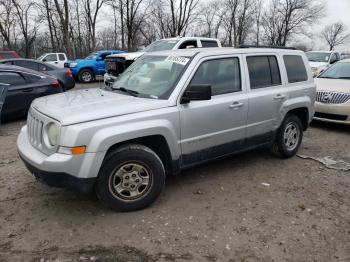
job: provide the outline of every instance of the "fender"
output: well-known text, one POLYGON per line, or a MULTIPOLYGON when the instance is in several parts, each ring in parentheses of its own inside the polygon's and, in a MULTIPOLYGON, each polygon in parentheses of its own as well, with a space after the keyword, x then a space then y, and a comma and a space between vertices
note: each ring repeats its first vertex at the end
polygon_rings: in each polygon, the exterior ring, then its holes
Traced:
POLYGON ((310 98, 309 96, 304 96, 302 97, 297 97, 286 100, 281 107, 281 109, 277 125, 279 127, 287 114, 289 112, 292 110, 300 108, 307 108, 309 115, 309 122, 312 120, 313 112, 312 113, 313 103, 314 103, 310 98))

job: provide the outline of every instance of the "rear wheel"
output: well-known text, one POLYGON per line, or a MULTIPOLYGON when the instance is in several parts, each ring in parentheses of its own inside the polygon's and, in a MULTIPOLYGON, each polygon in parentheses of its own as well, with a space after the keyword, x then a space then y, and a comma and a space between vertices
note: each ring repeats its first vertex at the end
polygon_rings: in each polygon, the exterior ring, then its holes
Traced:
POLYGON ((89 69, 84 69, 80 71, 78 77, 79 81, 83 83, 89 83, 93 81, 94 77, 94 76, 93 72, 89 69))
POLYGON ((288 158, 296 155, 302 141, 303 133, 302 123, 298 117, 294 115, 287 115, 277 133, 275 139, 274 143, 271 148, 273 153, 278 156, 284 158, 288 158))
POLYGON ((124 146, 110 153, 106 158, 100 171, 96 187, 97 197, 103 202, 112 209, 118 211, 134 211, 142 209, 153 203, 160 194, 165 182, 165 170, 162 162, 155 152, 148 148, 142 145, 133 144, 124 146))

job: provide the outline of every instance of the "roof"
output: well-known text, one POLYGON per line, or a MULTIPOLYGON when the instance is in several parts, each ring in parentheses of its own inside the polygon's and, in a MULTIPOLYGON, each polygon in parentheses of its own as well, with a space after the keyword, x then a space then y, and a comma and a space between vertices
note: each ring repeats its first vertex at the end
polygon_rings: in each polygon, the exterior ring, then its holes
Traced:
POLYGON ((11 65, 6 65, 0 64, 0 71, 7 71, 24 72, 26 73, 38 75, 44 77, 51 77, 47 75, 33 70, 17 66, 11 65))
POLYGON ((219 40, 215 38, 201 37, 175 37, 171 38, 164 38, 160 40, 184 40, 195 39, 208 40, 217 41, 219 40))
POLYGON ((333 53, 338 51, 328 51, 330 50, 324 51, 320 50, 318 51, 309 51, 306 53, 333 53))
POLYGON ((170 50, 145 53, 145 56, 150 56, 155 55, 164 56, 175 55, 179 56, 192 57, 198 54, 209 55, 219 55, 224 54, 222 55, 231 54, 235 54, 258 53, 303 53, 302 51, 298 50, 283 49, 273 48, 244 48, 222 47, 218 47, 216 48, 194 48, 188 49, 170 50))
POLYGON ((98 50, 100 51, 96 51, 92 53, 97 53, 112 52, 126 52, 122 50, 98 50))

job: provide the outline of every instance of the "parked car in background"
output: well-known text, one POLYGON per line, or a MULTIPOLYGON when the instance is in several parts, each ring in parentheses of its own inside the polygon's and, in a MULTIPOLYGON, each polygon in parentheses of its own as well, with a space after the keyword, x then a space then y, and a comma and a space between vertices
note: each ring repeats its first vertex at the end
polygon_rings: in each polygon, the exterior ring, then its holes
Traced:
POLYGON ((309 61, 314 77, 315 77, 331 65, 341 60, 341 57, 339 52, 333 51, 311 51, 306 53, 306 55, 309 61))
POLYGON ((7 95, 8 85, 7 83, 1 83, 0 81, 0 125, 1 123, 1 116, 3 105, 5 101, 7 95))
POLYGON ((28 169, 38 180, 51 186, 65 187, 84 192, 94 191, 102 201, 115 211, 133 211, 147 207, 156 200, 164 187, 166 176, 178 173, 182 170, 217 158, 263 146, 269 146, 276 155, 283 158, 295 156, 301 144, 304 133, 313 117, 316 90, 313 77, 304 52, 284 49, 236 48, 213 48, 163 51, 145 54, 140 58, 116 80, 112 88, 78 90, 34 100, 28 115, 27 126, 23 127, 17 139, 18 153, 28 169))
POLYGON ((19 58, 20 58, 20 57, 16 51, 0 51, 0 60, 4 59, 19 58))
POLYGON ((341 60, 348 59, 350 59, 350 53, 343 53, 339 54, 341 55, 341 60))
POLYGON ((45 53, 36 60, 43 62, 54 65, 57 67, 62 68, 64 68, 64 63, 68 61, 67 57, 65 53, 45 53))
POLYGON ((346 124, 350 124, 350 59, 342 60, 327 69, 318 76, 315 80, 317 88, 316 104, 316 108, 315 119, 330 122, 342 123, 346 124))
POLYGON ((2 109, 1 120, 10 120, 20 118, 26 116, 31 103, 36 98, 52 94, 62 93, 62 89, 57 79, 45 74, 21 67, 8 65, 0 65, 0 83, 8 87, 8 91, 6 99, 2 109))
POLYGON ((52 65, 42 62, 36 60, 26 59, 5 59, 7 60, 2 60, 1 59, 0 64, 14 65, 22 67, 43 73, 51 76, 57 79, 59 82, 63 90, 66 91, 71 89, 75 87, 75 81, 70 70, 66 68, 59 68, 53 65, 52 65))
POLYGON ((70 69, 74 77, 79 81, 83 83, 88 83, 94 81, 99 76, 103 76, 105 72, 105 59, 108 55, 115 54, 124 53, 124 51, 116 50, 105 50, 101 51, 95 52, 92 53, 84 59, 78 59, 73 61, 69 61, 65 63, 65 67, 70 69))
POLYGON ((222 47, 220 41, 217 39, 201 37, 180 37, 178 38, 171 38, 159 40, 154 42, 148 46, 141 52, 136 52, 121 54, 111 55, 106 58, 106 73, 104 76, 104 81, 105 85, 112 85, 114 81, 120 73, 124 72, 126 68, 132 64, 135 60, 144 54, 150 52, 181 49, 196 48, 222 47))

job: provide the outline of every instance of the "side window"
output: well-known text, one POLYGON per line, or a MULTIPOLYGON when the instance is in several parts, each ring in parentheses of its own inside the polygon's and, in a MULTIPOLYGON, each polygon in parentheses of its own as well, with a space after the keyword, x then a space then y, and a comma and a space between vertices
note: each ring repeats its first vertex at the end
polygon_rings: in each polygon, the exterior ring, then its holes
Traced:
POLYGON ((18 58, 16 56, 10 53, 3 53, 0 55, 3 59, 7 59, 18 58))
POLYGON ((281 84, 281 80, 280 71, 278 65, 277 58, 274 56, 248 56, 247 59, 248 68, 249 72, 250 82, 251 89, 256 89, 273 86, 281 84))
POLYGON ((286 69, 288 77, 288 82, 291 83, 307 81, 308 79, 307 72, 302 57, 297 55, 286 55, 284 56, 283 56, 286 69))
POLYGON ((14 72, 0 72, 0 83, 7 84, 11 86, 17 86, 22 85, 26 83, 25 79, 19 74, 14 72))
POLYGON ((42 78, 39 76, 31 74, 23 73, 24 76, 27 81, 27 82, 32 83, 34 83, 40 80, 42 78))
POLYGON ((205 40, 201 40, 202 46, 203 48, 212 47, 218 47, 218 43, 215 41, 205 40))
POLYGON ((17 61, 14 61, 15 65, 29 69, 33 70, 38 71, 38 64, 36 62, 21 60, 17 61))
POLYGON ((59 57, 60 62, 61 61, 65 61, 65 57, 64 54, 60 54, 58 55, 59 57))
POLYGON ((46 56, 43 60, 45 62, 53 62, 57 61, 57 55, 55 54, 50 54, 46 56))
POLYGON ((192 80, 190 85, 211 85, 212 89, 212 96, 223 94, 236 92, 241 91, 241 83, 240 64, 238 58, 224 58, 222 59, 218 59, 206 61, 201 64, 197 70, 192 80))
POLYGON ((197 40, 188 40, 190 41, 186 41, 180 45, 179 49, 195 48, 199 47, 197 45, 197 40))

